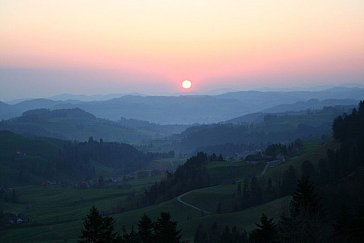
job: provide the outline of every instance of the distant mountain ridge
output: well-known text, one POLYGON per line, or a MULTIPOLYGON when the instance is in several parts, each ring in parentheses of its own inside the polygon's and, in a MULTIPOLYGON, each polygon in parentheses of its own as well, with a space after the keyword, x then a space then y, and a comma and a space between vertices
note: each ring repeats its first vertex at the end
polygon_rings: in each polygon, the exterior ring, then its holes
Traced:
POLYGON ((265 116, 269 114, 282 113, 293 112, 291 113, 309 110, 320 110, 326 107, 337 107, 337 108, 341 107, 346 110, 351 107, 353 108, 357 105, 357 101, 352 99, 330 99, 321 101, 316 99, 312 99, 307 101, 302 101, 296 102, 292 104, 287 104, 279 105, 266 109, 261 112, 253 113, 234 118, 223 122, 224 123, 230 123, 234 124, 245 123, 250 123, 261 122, 265 116))
POLYGON ((71 109, 60 109, 56 110, 42 109, 37 109, 24 112, 21 116, 0 122, 0 130, 8 130, 20 134, 42 137, 52 137, 60 139, 71 140, 86 141, 90 137, 97 139, 102 139, 105 141, 115 141, 136 144, 149 141, 153 139, 157 139, 177 133, 181 132, 188 126, 182 126, 174 125, 164 126, 143 121, 129 120, 124 118, 118 122, 98 118, 92 114, 77 108, 71 109))
POLYGON ((128 95, 107 100, 95 101, 81 101, 75 100, 59 101, 47 99, 37 99, 25 101, 12 105, 8 105, 0 104, 0 119, 7 119, 19 116, 27 110, 44 108, 53 110, 56 109, 66 109, 79 108, 96 116, 102 118, 116 121, 123 117, 130 119, 142 120, 160 124, 191 124, 198 123, 203 124, 220 122, 235 118, 246 114, 260 112, 270 112, 269 108, 275 111, 282 112, 292 109, 291 105, 300 102, 306 102, 312 99, 316 99, 321 102, 324 100, 336 100, 334 105, 341 105, 354 104, 364 97, 364 88, 354 88, 339 87, 318 91, 289 91, 285 92, 271 91, 267 92, 263 91, 244 91, 227 93, 219 95, 197 95, 175 96, 148 96, 128 95))
POLYGON ((273 143, 287 143, 298 138, 303 138, 313 136, 329 136, 332 128, 332 120, 344 113, 351 112, 355 105, 351 106, 334 106, 328 107, 318 110, 309 110, 279 113, 255 113, 233 119, 223 123, 203 125, 192 126, 180 134, 171 137, 171 143, 165 146, 170 149, 180 152, 189 153, 199 151, 218 152, 226 155, 223 151, 229 150, 230 155, 233 148, 237 154, 242 151, 242 147, 264 147, 273 143))

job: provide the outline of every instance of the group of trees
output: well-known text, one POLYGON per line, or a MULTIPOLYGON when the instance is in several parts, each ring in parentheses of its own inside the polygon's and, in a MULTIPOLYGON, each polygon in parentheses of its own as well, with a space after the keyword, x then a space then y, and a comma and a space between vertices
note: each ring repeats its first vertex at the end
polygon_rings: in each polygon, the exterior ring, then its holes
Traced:
POLYGON ((124 227, 121 233, 116 232, 114 228, 115 221, 112 217, 102 216, 96 207, 93 206, 84 221, 84 228, 82 229, 82 233, 80 241, 82 243, 180 243, 182 236, 180 230, 177 230, 177 222, 172 221, 169 213, 163 212, 161 213, 159 218, 154 222, 145 214, 143 215, 138 224, 138 230, 135 232, 133 227, 129 233, 124 227))
POLYGON ((285 144, 277 143, 279 144, 272 144, 266 147, 264 154, 267 155, 271 156, 274 158, 279 154, 290 157, 296 155, 303 150, 303 143, 301 139, 296 139, 293 143, 285 144))
MULTIPOLYGON (((298 169, 290 166, 277 177, 271 178, 262 177, 258 178, 254 176, 247 178, 242 182, 237 182, 237 188, 231 199, 218 202, 216 212, 228 212, 240 210, 292 194, 294 192, 296 183, 300 177, 305 177, 309 178, 313 184, 321 187, 327 185, 332 185, 359 166, 364 166, 364 148, 364 102, 360 102, 358 110, 354 109, 352 113, 348 115, 346 114, 335 119, 333 126, 334 138, 340 143, 340 147, 336 151, 328 150, 326 159, 321 159, 317 166, 314 166, 312 162, 308 160, 303 161, 298 169)), ((279 153, 287 156, 292 156, 303 149, 302 141, 298 139, 289 145, 275 144, 268 146, 265 153, 271 156, 277 156, 279 153)))
POLYGON ((157 203, 158 202, 168 200, 178 195, 188 191, 194 189, 207 186, 210 184, 210 177, 207 170, 207 163, 209 160, 209 156, 206 154, 201 152, 187 160, 186 163, 178 167, 174 173, 168 173, 166 178, 155 184, 145 191, 143 200, 149 204, 157 203))
POLYGON ((151 161, 151 157, 137 150, 130 145, 122 143, 97 141, 90 137, 87 142, 65 142, 56 159, 56 167, 58 172, 67 172, 68 175, 78 178, 89 179, 96 177, 94 165, 98 163, 108 167, 113 168, 115 174, 119 174, 123 175, 140 169, 151 161))
MULTIPOLYGON (((266 116, 263 121, 257 118, 256 122, 250 124, 242 123, 228 124, 230 123, 204 125, 198 126, 192 126, 180 134, 179 139, 175 144, 178 148, 188 151, 195 150, 205 148, 212 146, 223 144, 248 145, 250 144, 261 145, 260 148, 273 143, 279 143, 283 141, 292 141, 297 138, 302 138, 312 136, 330 135, 331 129, 331 120, 349 108, 345 107, 332 107, 312 112, 289 112, 285 114, 280 114, 276 115, 272 114, 266 116)), ((235 153, 241 152, 240 147, 235 147, 235 153)), ((225 151, 233 152, 229 148, 225 151)), ((224 153, 225 157, 228 154, 224 153)))
POLYGON ((208 227, 207 225, 200 224, 197 229, 194 236, 194 242, 197 243, 230 243, 235 242, 244 243, 248 242, 248 235, 246 231, 242 230, 235 226, 231 227, 228 226, 222 227, 215 222, 216 223, 214 223, 208 227))
POLYGON ((153 158, 166 155, 160 153, 155 155, 143 153, 132 146, 124 143, 110 142, 105 142, 101 139, 96 141, 91 136, 88 141, 83 142, 59 140, 50 138, 38 138, 26 137, 6 131, 0 131, 0 152, 1 156, 0 161, 2 168, 0 171, 0 187, 11 187, 20 185, 39 184, 49 181, 67 184, 96 178, 95 166, 101 166, 111 169, 103 171, 111 171, 105 176, 122 176, 136 171, 147 166, 153 158))
POLYGON ((258 177, 253 176, 249 182, 246 178, 246 180, 244 180, 243 188, 240 181, 239 181, 237 185, 236 196, 235 195, 236 199, 235 210, 233 211, 239 210, 255 205, 262 203, 263 199, 263 192, 260 184, 257 178, 258 177))
POLYGON ((330 220, 331 216, 323 205, 322 199, 315 190, 313 184, 309 181, 308 177, 303 177, 298 183, 295 191, 292 196, 288 213, 281 216, 278 223, 274 223, 273 219, 269 219, 263 214, 261 218, 261 224, 256 224, 257 228, 250 233, 250 239, 252 243, 273 243, 277 242, 290 243, 294 243, 298 242, 303 243, 335 242, 339 243, 346 242, 357 243, 362 242, 364 235, 364 211, 360 210, 353 215, 350 215, 345 211, 330 220))
POLYGON ((320 170, 320 178, 325 183, 333 183, 340 178, 347 175, 356 168, 364 165, 364 101, 360 101, 358 109, 353 109, 352 114, 345 114, 336 118, 333 124, 333 136, 340 144, 340 148, 336 150, 328 150, 327 159, 321 160, 319 164, 320 170))
MULTIPOLYGON (((289 166, 286 170, 284 170, 278 179, 274 180, 271 178, 259 178, 253 175, 250 179, 246 178, 243 182, 239 181, 237 183, 236 190, 232 196, 231 201, 227 200, 223 202, 219 202, 217 209, 219 213, 223 211, 228 212, 237 211, 266 202, 292 194, 295 190, 299 176, 297 175, 296 170, 293 166, 289 166)), ((307 177, 316 184, 318 175, 313 165, 310 161, 306 160, 301 164, 300 173, 301 177, 307 177)))
POLYGON ((224 243, 226 242, 233 243, 317 243, 333 242, 338 243, 346 242, 357 243, 362 242, 364 235, 364 207, 360 208, 359 213, 352 215, 348 214, 346 211, 342 213, 331 222, 326 209, 323 205, 322 199, 317 193, 313 184, 308 177, 303 177, 298 182, 295 190, 292 196, 288 211, 282 214, 280 218, 275 222, 273 218, 269 218, 263 213, 260 219, 260 223, 256 223, 256 229, 252 230, 249 234, 244 230, 238 230, 238 226, 228 227, 227 225, 223 231, 217 227, 216 223, 209 228, 203 227, 201 224, 196 231, 194 241, 196 243, 213 243, 211 242, 224 243))
MULTIPOLYGON (((263 178, 259 182, 253 177, 250 182, 245 181, 243 189, 239 183, 235 195, 247 195, 240 198, 248 202, 250 193, 255 194, 261 191, 263 196, 261 197, 264 203, 267 194, 271 194, 275 198, 292 194, 292 198, 288 212, 280 217, 277 223, 263 215, 256 229, 249 234, 249 241, 254 243, 265 242, 314 242, 361 242, 364 237, 364 205, 362 193, 362 182, 359 181, 357 187, 353 187, 354 184, 339 190, 338 184, 348 181, 352 181, 353 176, 364 166, 364 102, 360 102, 358 110, 354 109, 350 115, 345 114, 335 119, 333 126, 333 136, 340 145, 336 150, 327 150, 327 159, 321 159, 316 168, 308 159, 302 163, 298 174, 293 166, 287 168, 273 185, 272 180, 263 178), (315 186, 325 188, 320 197, 314 189, 315 186), (295 188, 298 176, 302 177, 295 188), (341 213, 338 213, 339 204, 341 204, 341 213), (259 184, 264 186, 259 189, 259 184)), ((280 151, 282 146, 271 146, 272 151, 280 151)))
POLYGON ((200 225, 195 234, 194 243, 208 243, 213 242, 222 243, 226 242, 233 243, 276 243, 280 242, 291 243, 302 243, 329 242, 325 226, 325 219, 326 215, 320 199, 317 195, 312 184, 307 177, 303 177, 298 183, 295 191, 292 196, 289 209, 287 215, 283 214, 277 223, 271 218, 269 218, 263 213, 260 219, 260 223, 256 223, 256 228, 248 234, 245 230, 239 231, 237 227, 233 226, 231 231, 228 226, 222 231, 214 224, 207 229, 200 225))
POLYGON ((196 155, 190 158, 182 165, 178 166, 175 172, 167 172, 165 178, 154 184, 149 188, 145 189, 144 193, 140 194, 133 192, 129 194, 125 202, 123 202, 123 206, 117 209, 117 211, 122 211, 154 204, 163 201, 169 200, 181 194, 191 190, 212 185, 226 178, 216 177, 212 178, 208 171, 207 167, 208 161, 224 161, 223 156, 214 154, 209 155, 199 151, 196 155))

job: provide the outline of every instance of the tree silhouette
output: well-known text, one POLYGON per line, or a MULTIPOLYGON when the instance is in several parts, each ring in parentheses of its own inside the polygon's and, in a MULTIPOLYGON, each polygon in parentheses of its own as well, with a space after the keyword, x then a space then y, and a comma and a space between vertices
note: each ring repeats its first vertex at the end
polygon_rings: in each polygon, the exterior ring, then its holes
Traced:
POLYGON ((154 226, 154 229, 156 238, 156 242, 161 243, 179 243, 181 238, 181 234, 180 230, 177 230, 177 222, 171 221, 171 217, 169 213, 163 212, 162 212, 156 222, 154 226))
POLYGON ((325 224, 325 213, 321 204, 321 200, 314 191, 314 187, 306 176, 298 182, 296 191, 293 194, 290 205, 289 216, 282 216, 280 222, 280 231, 282 232, 283 242, 296 242, 309 243, 322 242, 325 224))
POLYGON ((117 242, 120 243, 141 243, 141 241, 139 235, 134 231, 134 227, 133 226, 130 233, 127 233, 125 229, 124 228, 122 237, 119 237, 117 242))
POLYGON ((266 215, 264 214, 263 213, 260 219, 260 224, 257 223, 256 225, 258 228, 252 231, 249 236, 250 242, 255 243, 273 243, 277 242, 278 236, 278 230, 276 224, 274 223, 272 218, 268 219, 266 215))
POLYGON ((140 220, 138 224, 138 232, 140 239, 142 243, 150 243, 154 242, 155 236, 153 232, 153 223, 151 219, 145 214, 144 214, 140 220))
POLYGON ((95 206, 92 206, 89 212, 84 221, 84 228, 82 231, 80 242, 83 243, 100 243, 113 242, 116 238, 116 233, 114 233, 114 222, 113 218, 109 217, 103 217, 95 206))

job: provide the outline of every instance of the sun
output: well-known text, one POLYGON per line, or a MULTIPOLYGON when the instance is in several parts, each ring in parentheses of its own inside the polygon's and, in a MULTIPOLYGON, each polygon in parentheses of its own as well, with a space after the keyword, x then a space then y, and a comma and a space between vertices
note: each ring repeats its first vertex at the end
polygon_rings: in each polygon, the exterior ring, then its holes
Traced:
POLYGON ((182 83, 182 87, 185 89, 190 89, 192 85, 192 82, 189 80, 184 80, 182 83))

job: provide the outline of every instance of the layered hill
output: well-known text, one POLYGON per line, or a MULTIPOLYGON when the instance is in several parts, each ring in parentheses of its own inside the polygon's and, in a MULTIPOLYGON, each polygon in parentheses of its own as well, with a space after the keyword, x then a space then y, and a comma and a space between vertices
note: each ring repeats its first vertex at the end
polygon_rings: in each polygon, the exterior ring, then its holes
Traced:
POLYGON ((60 181, 66 183, 79 181, 85 179, 92 179, 99 175, 114 176, 121 176, 147 166, 152 159, 128 144, 120 143, 97 142, 91 139, 87 142, 79 143, 47 138, 34 138, 21 136, 8 131, 0 131, 0 186, 6 186, 39 184, 45 181, 60 181))
POLYGON ((350 112, 354 106, 339 106, 335 107, 329 107, 319 110, 309 110, 297 112, 271 113, 257 113, 233 119, 224 123, 195 126, 190 127, 180 134, 171 138, 173 141, 171 147, 176 150, 185 152, 202 151, 220 153, 230 156, 235 153, 240 153, 245 150, 260 148, 264 148, 267 145, 273 143, 286 143, 295 139, 315 136, 330 135, 332 126, 333 119, 344 112, 350 112), (245 145, 244 149, 240 145, 245 145))
POLYGON ((0 129, 12 131, 16 133, 27 135, 60 138, 58 139, 85 141, 90 137, 96 139, 102 139, 105 141, 116 141, 130 143, 140 143, 166 136, 182 131, 186 126, 163 126, 147 122, 127 119, 123 118, 118 122, 97 118, 93 115, 78 108, 64 109, 55 110, 41 109, 26 111, 19 117, 0 122, 0 129))
MULTIPOLYGON (((247 114, 266 110, 268 112, 282 112, 302 109, 302 105, 294 103, 299 102, 306 102, 311 99, 317 99, 319 103, 324 100, 334 100, 329 105, 346 105, 350 104, 355 105, 364 95, 364 88, 352 88, 338 87, 340 88, 329 89, 318 91, 289 91, 285 92, 277 91, 245 91, 230 93, 219 95, 197 95, 175 96, 152 96, 128 95, 107 100, 91 101, 65 100, 38 99, 25 101, 4 107, 0 106, 0 119, 9 119, 20 115, 27 110, 44 108, 51 109, 64 109, 79 108, 88 112, 100 118, 108 119, 117 121, 122 117, 129 119, 143 120, 160 124, 175 124, 214 123, 223 121, 247 114), (292 104, 298 108, 289 107, 292 104), (288 105, 287 107, 279 105, 288 105)), ((318 104, 315 108, 321 108, 326 104, 318 104)), ((312 104, 309 104, 303 108, 312 108, 312 104)))

